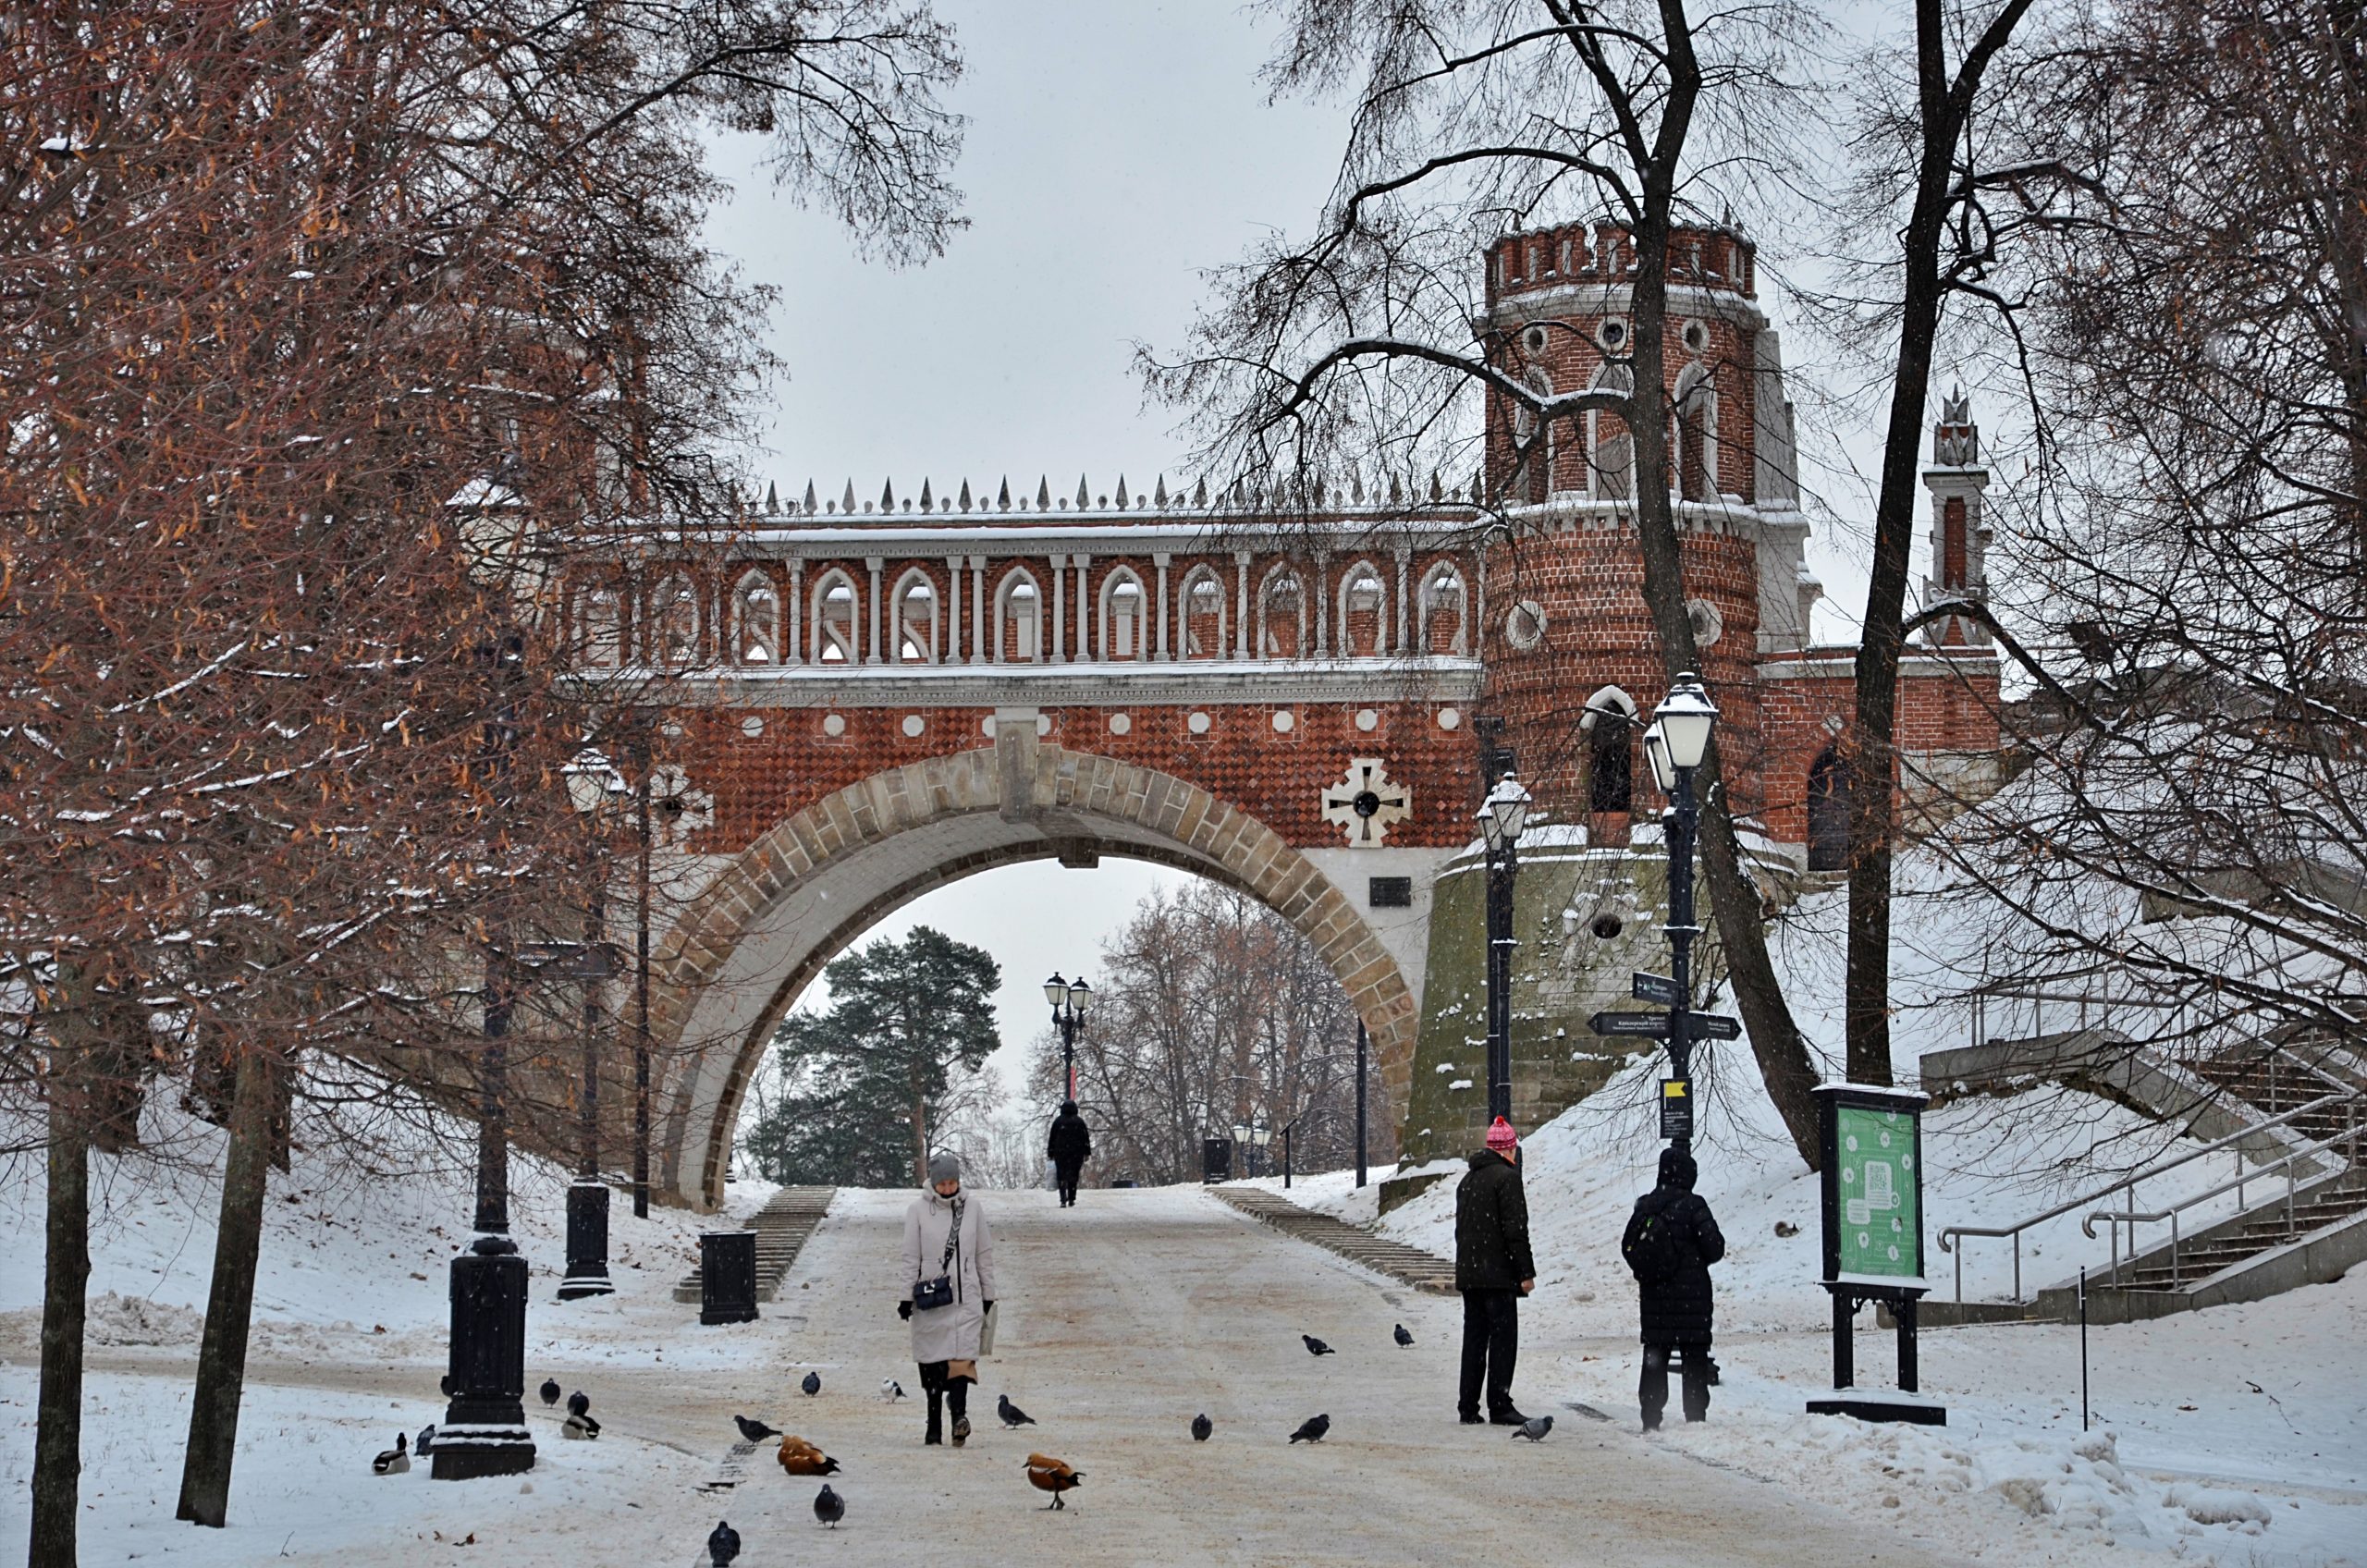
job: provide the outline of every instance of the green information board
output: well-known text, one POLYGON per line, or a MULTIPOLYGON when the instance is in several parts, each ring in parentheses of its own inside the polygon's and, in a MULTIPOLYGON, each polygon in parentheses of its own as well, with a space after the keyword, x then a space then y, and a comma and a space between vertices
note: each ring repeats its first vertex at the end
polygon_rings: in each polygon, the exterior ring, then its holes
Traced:
POLYGON ((1909 1110, 1876 1109, 1845 1103, 1835 1107, 1838 1269, 1844 1274, 1864 1277, 1918 1279, 1921 1274, 1921 1242, 1917 1114, 1909 1110))

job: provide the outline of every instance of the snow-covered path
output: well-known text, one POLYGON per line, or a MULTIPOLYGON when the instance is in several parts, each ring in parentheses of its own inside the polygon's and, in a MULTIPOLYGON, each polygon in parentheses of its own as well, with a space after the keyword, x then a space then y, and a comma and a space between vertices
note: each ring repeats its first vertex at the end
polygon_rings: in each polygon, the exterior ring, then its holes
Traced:
MULTIPOLYGON (((528 1370, 589 1390, 607 1429, 597 1445, 546 1440, 530 1491, 512 1480, 437 1486, 423 1472, 383 1481, 367 1476, 366 1453, 436 1414, 422 1367, 260 1364, 235 1513, 249 1525, 222 1536, 172 1525, 170 1475, 185 1409, 157 1360, 96 1379, 99 1421, 118 1439, 129 1418, 146 1429, 136 1443, 102 1442, 88 1480, 95 1503, 86 1559, 223 1562, 265 1555, 353 1563, 497 1561, 520 1564, 689 1562, 717 1516, 742 1531, 752 1568, 786 1561, 1020 1562, 1046 1553, 1064 1563, 1488 1562, 1823 1565, 1879 1555, 1887 1563, 1956 1562, 1895 1531, 1872 1543, 1862 1522, 1570 1413, 1539 1447, 1453 1422, 1454 1302, 1411 1295, 1185 1191, 1091 1194, 1064 1214, 1043 1194, 991 1194, 1005 1322, 973 1415, 979 1430, 965 1452, 921 1447, 918 1403, 886 1405, 877 1392, 883 1376, 917 1389, 895 1302, 901 1193, 845 1193, 760 1325, 701 1330, 686 1307, 673 1369, 595 1358, 528 1370), (762 1452, 749 1482, 719 1499, 693 1490, 729 1447, 734 1411, 761 1415, 821 1444, 845 1465, 846 1525, 826 1533, 810 1517, 814 1483, 785 1478, 762 1452), (1019 1464, 1032 1448, 1066 1457, 1090 1477, 1066 1514, 1044 1513, 1019 1464), (1009 1392, 1041 1426, 1007 1435, 992 1418, 996 1393, 1009 1392), (1334 1419, 1322 1446, 1287 1444, 1290 1429, 1318 1412, 1334 1419), (1194 1445, 1185 1426, 1201 1410, 1217 1424, 1213 1441, 1194 1445), (825 1390, 809 1401, 794 1386, 807 1366, 821 1369, 825 1390), (1340 1352, 1318 1360, 1300 1345, 1301 1331, 1319 1334, 1340 1352), (1411 1351, 1391 1343, 1398 1320, 1418 1336, 1411 1351)), ((30 1399, 31 1376, 8 1372, 7 1397, 30 1399)))
MULTIPOLYGON (((158 1561, 205 1568, 272 1559, 347 1564, 517 1563, 519 1568, 691 1562, 718 1516, 742 1532, 749 1568, 786 1562, 1338 1563, 1434 1562, 1778 1564, 2019 1562, 2103 1565, 2164 1561, 2090 1531, 2067 1535, 2029 1501, 1952 1470, 1954 1429, 1900 1448, 1854 1424, 1776 1418, 1751 1366, 1773 1355, 1813 1384, 1814 1342, 1744 1336, 1731 1347, 1742 1374, 1708 1427, 1641 1439, 1625 1397, 1633 1342, 1572 1333, 1539 1303, 1516 1393, 1561 1424, 1540 1447, 1453 1421, 1456 1302, 1406 1292, 1186 1190, 1087 1193, 1065 1214, 1044 1193, 993 1194, 1003 1321, 965 1452, 921 1447, 919 1403, 881 1403, 883 1377, 918 1391, 896 1302, 901 1193, 843 1192, 761 1323, 705 1329, 646 1273, 609 1303, 560 1305, 535 1292, 528 1377, 586 1390, 607 1429, 597 1444, 565 1443, 537 1403, 542 1460, 531 1478, 456 1485, 368 1476, 367 1455, 440 1414, 426 1332, 280 1339, 254 1366, 229 1531, 202 1532, 171 1522, 190 1353, 184 1344, 94 1349, 84 1562, 158 1561), (754 1414, 819 1443, 842 1462, 847 1524, 828 1533, 809 1514, 816 1483, 785 1478, 762 1451, 735 1491, 700 1493, 733 1439, 732 1414, 754 1414), (1043 1512, 1018 1463, 1032 1449, 1065 1457, 1090 1477, 1065 1514, 1043 1512), (1005 1391, 1041 1425, 1006 1435, 992 1417, 1005 1391), (1291 1428, 1318 1412, 1334 1421, 1320 1447, 1286 1443, 1291 1428), (1201 1410, 1217 1424, 1212 1442, 1192 1444, 1185 1426, 1201 1410), (1592 1400, 1619 1418, 1589 1421, 1558 1401, 1592 1400), (1319 1334, 1340 1354, 1310 1357, 1299 1333, 1319 1334), (808 1366, 825 1378, 818 1399, 796 1391, 808 1366), (1399 1351, 1389 1329, 1402 1320, 1418 1342, 1399 1351)), ((22 1360, 1 1370, 0 1469, 15 1486, 0 1513, 0 1553, 21 1537, 33 1377, 22 1360)), ((2061 1482, 2093 1492, 2101 1464, 2061 1482)))

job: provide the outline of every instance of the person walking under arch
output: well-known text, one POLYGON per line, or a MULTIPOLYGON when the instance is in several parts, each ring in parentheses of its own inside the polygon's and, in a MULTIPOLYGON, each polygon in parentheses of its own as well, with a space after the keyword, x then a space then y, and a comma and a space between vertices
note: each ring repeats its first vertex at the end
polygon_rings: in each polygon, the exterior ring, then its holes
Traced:
POLYGON ((1531 1250, 1524 1190, 1517 1164, 1517 1134, 1507 1120, 1499 1116, 1487 1133, 1485 1147, 1473 1153, 1456 1192, 1456 1287, 1465 1303, 1458 1410, 1463 1424, 1523 1425, 1527 1418, 1512 1403, 1511 1388, 1517 1356, 1517 1305, 1534 1287, 1536 1270, 1531 1250), (1484 1386, 1486 1415, 1479 1409, 1484 1386))
POLYGON ((1089 1129, 1078 1112, 1077 1103, 1073 1099, 1063 1100, 1059 1113, 1051 1122, 1048 1142, 1048 1155, 1055 1166, 1061 1207, 1074 1207, 1082 1166, 1092 1151, 1089 1129))
POLYGON ((914 1354, 926 1399, 926 1445, 943 1442, 943 1417, 950 1405, 952 1446, 963 1447, 972 1431, 965 1411, 968 1389, 975 1382, 984 1330, 996 1302, 991 1231, 980 1199, 962 1190, 960 1161, 950 1152, 939 1152, 928 1159, 928 1183, 905 1212, 902 1244, 906 1297, 898 1303, 898 1314, 911 1324, 914 1354))
POLYGON ((1668 1369, 1672 1355, 1682 1350, 1683 1412, 1688 1423, 1705 1419, 1716 1370, 1711 1357, 1714 1298, 1709 1268, 1722 1259, 1726 1246, 1708 1203, 1694 1191, 1699 1169, 1688 1152, 1671 1146, 1661 1154, 1658 1185, 1637 1200, 1622 1241, 1622 1254, 1638 1281, 1643 1367, 1638 1386, 1642 1425, 1647 1432, 1659 1428, 1668 1395, 1668 1369))

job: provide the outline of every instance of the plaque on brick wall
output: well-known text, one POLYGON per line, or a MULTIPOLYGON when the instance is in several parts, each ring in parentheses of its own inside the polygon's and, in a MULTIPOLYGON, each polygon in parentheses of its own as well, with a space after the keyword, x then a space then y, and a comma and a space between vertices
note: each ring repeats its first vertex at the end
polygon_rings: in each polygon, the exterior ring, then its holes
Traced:
POLYGON ((1368 879, 1368 906, 1374 908, 1410 908, 1412 904, 1412 880, 1410 876, 1373 876, 1368 879))

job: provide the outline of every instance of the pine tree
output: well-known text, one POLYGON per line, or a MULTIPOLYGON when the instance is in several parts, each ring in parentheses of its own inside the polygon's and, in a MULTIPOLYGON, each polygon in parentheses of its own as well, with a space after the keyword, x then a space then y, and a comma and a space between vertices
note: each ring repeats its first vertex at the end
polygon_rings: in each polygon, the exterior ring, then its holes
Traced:
POLYGON ((901 943, 885 937, 832 962, 825 972, 832 1000, 828 1011, 791 1014, 774 1035, 786 1092, 764 1112, 744 1145, 767 1178, 786 1183, 893 1186, 926 1177, 932 1109, 941 1109, 957 1072, 975 1072, 1000 1042, 991 1008, 1000 968, 988 953, 923 925, 901 943))

